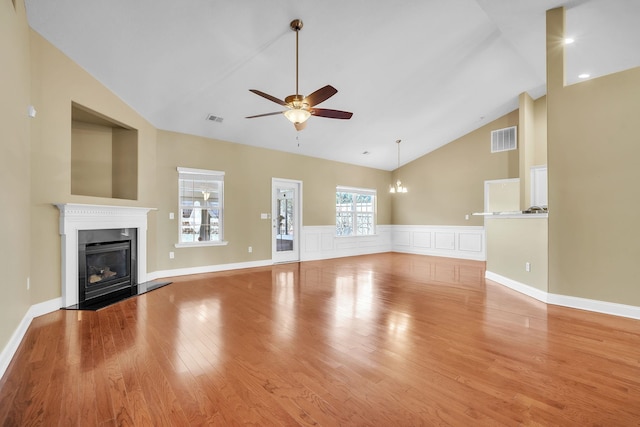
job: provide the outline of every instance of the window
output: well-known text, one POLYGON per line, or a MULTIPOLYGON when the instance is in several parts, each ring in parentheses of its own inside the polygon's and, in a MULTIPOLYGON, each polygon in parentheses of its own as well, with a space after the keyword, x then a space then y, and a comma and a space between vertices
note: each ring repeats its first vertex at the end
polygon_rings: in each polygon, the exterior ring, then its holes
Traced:
POLYGON ((349 236, 372 235, 375 233, 376 190, 370 189, 363 189, 344 187, 336 187, 336 236, 349 236))
POLYGON ((200 245, 223 244, 223 200, 224 172, 178 167, 179 179, 179 217, 180 221, 179 236, 179 244, 194 245, 200 245))

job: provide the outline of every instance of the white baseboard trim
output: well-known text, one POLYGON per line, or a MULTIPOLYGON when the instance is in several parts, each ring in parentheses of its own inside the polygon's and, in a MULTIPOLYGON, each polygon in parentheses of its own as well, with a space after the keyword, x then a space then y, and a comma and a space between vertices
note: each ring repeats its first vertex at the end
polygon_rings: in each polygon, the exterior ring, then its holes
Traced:
POLYGON ((640 307, 622 304, 571 296, 562 295, 545 292, 530 286, 486 270, 485 277, 486 278, 516 291, 534 298, 545 303, 572 308, 612 315, 640 320, 640 307))
POLYGON ((623 317, 631 318, 640 320, 640 307, 610 302, 556 294, 549 294, 547 303, 556 305, 579 309, 613 315, 623 317))
POLYGON ((491 280, 516 291, 526 295, 543 302, 548 303, 548 293, 531 286, 522 283, 498 274, 487 270, 485 273, 485 278, 491 280))
POLYGON ((0 378, 3 376, 24 337, 33 318, 55 311, 60 309, 62 304, 62 297, 57 298, 34 305, 29 308, 8 342, 0 354, 0 378))
POLYGON ((196 267, 182 268, 177 269, 163 270, 147 273, 147 280, 150 281, 162 278, 199 274, 223 271, 269 266, 273 265, 273 261, 269 259, 270 260, 264 260, 247 262, 224 264, 213 265, 196 267))

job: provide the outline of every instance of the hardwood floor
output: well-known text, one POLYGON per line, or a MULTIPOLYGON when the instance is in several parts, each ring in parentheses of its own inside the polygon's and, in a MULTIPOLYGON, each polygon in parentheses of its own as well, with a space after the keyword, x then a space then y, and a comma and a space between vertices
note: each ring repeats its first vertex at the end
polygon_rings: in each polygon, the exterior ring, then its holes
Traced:
POLYGON ((508 425, 617 426, 640 425, 640 321, 546 305, 484 279, 484 263, 391 253, 173 278, 173 284, 95 312, 62 310, 35 318, 0 384, 0 424, 7 426, 210 425, 320 425, 327 426, 508 425))

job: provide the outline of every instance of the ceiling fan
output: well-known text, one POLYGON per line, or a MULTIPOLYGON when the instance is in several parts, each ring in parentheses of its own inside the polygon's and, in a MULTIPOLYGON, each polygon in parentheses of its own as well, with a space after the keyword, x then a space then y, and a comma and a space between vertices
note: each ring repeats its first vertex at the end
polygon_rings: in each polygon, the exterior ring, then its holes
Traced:
POLYGON ((333 86, 327 85, 317 90, 306 97, 300 94, 298 90, 298 34, 303 26, 303 22, 299 19, 295 19, 290 24, 291 29, 296 32, 296 91, 295 95, 289 95, 283 100, 280 99, 255 89, 250 89, 250 91, 273 102, 288 108, 287 110, 251 116, 245 118, 254 118, 274 115, 283 114, 294 124, 296 130, 300 131, 306 127, 306 121, 311 115, 315 116, 336 119, 350 119, 354 113, 332 109, 314 108, 317 105, 325 101, 338 92, 333 86))

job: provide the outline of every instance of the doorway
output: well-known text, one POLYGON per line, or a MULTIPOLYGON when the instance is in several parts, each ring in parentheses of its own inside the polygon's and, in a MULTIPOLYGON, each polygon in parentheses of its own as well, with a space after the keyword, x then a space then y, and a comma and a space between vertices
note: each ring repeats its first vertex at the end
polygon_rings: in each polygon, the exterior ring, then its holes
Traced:
POLYGON ((299 245, 301 225, 301 196, 302 182, 300 181, 272 178, 272 259, 274 263, 296 262, 300 260, 300 254, 299 245))

